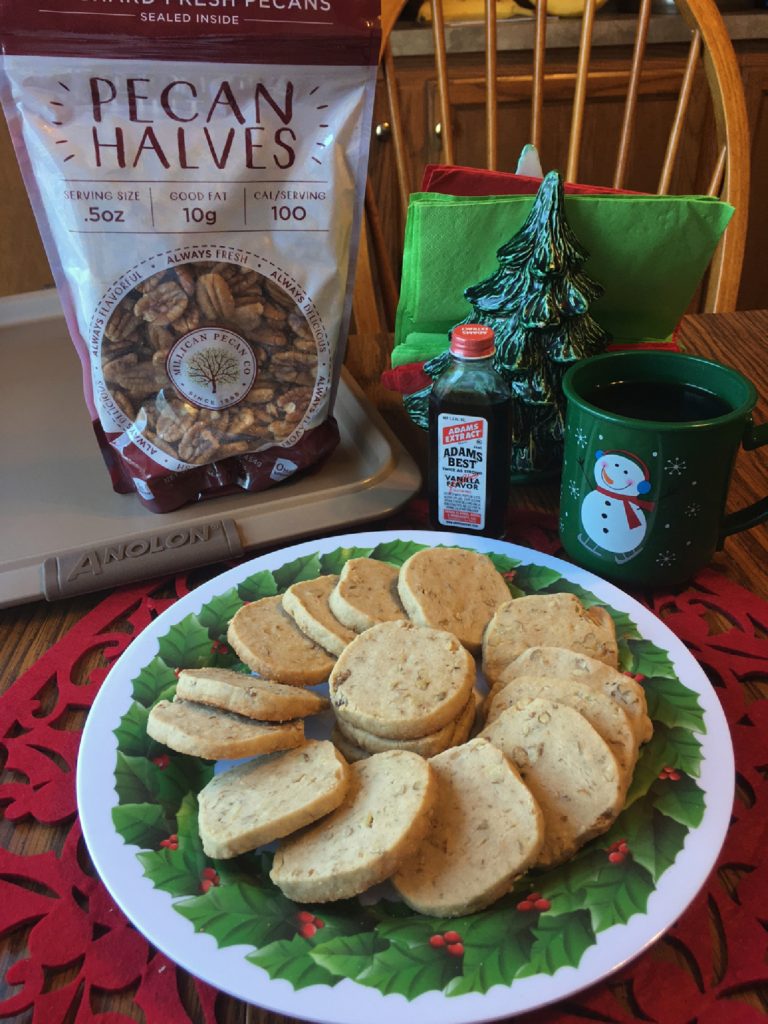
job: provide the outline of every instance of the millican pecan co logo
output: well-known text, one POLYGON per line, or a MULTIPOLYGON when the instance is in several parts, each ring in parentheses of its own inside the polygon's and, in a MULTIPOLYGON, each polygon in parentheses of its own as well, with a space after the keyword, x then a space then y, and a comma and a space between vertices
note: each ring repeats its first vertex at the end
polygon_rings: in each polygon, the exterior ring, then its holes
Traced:
POLYGON ((239 335, 223 327, 210 326, 198 328, 182 335, 169 351, 166 367, 169 378, 184 398, 198 407, 213 410, 225 409, 241 401, 251 388, 256 377, 256 362, 250 345, 239 335))

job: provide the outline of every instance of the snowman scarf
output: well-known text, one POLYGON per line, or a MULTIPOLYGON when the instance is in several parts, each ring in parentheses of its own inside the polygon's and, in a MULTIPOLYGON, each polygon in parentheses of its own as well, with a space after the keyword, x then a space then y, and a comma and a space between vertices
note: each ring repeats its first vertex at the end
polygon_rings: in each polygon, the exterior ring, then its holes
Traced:
POLYGON ((638 528, 641 524, 633 506, 637 506, 646 510, 652 510, 655 506, 655 502, 642 499, 636 495, 622 495, 597 485, 596 489, 599 493, 604 495, 609 498, 623 502, 628 525, 630 529, 638 528))

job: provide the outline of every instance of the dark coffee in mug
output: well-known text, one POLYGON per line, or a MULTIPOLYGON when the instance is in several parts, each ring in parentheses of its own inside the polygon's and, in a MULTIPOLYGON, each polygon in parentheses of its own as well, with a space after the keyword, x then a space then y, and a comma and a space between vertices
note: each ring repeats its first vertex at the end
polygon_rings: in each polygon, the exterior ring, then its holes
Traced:
POLYGON ((722 397, 695 385, 679 382, 618 380, 596 385, 583 395, 586 401, 604 411, 639 420, 673 423, 705 421, 718 418, 732 411, 731 405, 722 397))

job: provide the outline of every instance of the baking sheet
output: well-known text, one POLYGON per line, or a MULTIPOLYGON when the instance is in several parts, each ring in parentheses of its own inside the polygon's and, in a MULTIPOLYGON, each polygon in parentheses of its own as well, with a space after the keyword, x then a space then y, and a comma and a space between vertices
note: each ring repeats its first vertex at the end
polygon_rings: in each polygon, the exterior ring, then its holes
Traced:
POLYGON ((418 468, 349 375, 343 373, 334 410, 341 432, 341 444, 318 471, 260 493, 227 495, 161 515, 145 509, 134 495, 115 494, 96 441, 82 394, 81 366, 65 325, 56 291, 48 290, 0 299, 0 439, 0 607, 46 597, 51 600, 210 563, 280 542, 382 517, 398 509, 421 485, 418 468))

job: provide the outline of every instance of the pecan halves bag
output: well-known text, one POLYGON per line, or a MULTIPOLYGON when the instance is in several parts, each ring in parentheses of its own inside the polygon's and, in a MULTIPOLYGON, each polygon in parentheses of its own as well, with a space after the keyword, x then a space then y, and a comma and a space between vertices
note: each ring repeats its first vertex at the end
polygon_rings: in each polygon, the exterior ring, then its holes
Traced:
POLYGON ((135 491, 146 506, 160 512, 233 489, 259 491, 321 461, 339 442, 333 404, 346 338, 366 172, 380 27, 379 4, 368 0, 15 0, 0 0, 3 107, 84 374, 85 397, 116 491, 135 491))

